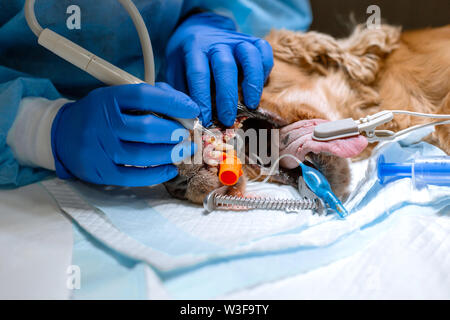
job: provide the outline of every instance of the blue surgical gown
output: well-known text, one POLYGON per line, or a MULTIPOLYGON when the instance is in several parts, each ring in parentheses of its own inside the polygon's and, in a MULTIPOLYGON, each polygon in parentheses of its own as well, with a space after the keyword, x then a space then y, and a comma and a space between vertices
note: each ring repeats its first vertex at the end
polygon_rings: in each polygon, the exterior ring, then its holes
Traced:
MULTIPOLYGON (((21 100, 26 97, 43 97, 51 100, 63 97, 75 99, 102 85, 100 82, 38 45, 36 36, 31 32, 25 20, 23 8, 24 0, 10 0, 0 2, 0 188, 19 186, 38 181, 49 174, 47 170, 22 166, 18 163, 6 142, 7 134, 15 119, 21 100)), ((126 12, 116 0, 36 0, 35 11, 39 23, 68 38, 97 55, 143 79, 143 64, 139 40, 131 20, 126 12), (66 12, 69 5, 79 5, 82 28, 70 30, 66 23, 71 14, 66 12)), ((133 0, 141 13, 149 30, 155 57, 155 68, 158 81, 164 81, 164 66, 171 61, 164 61, 164 52, 167 41, 180 19, 195 8, 210 10, 233 18, 237 24, 239 31, 257 36, 262 37, 273 28, 285 28, 293 30, 306 30, 311 22, 311 13, 308 0, 236 0, 133 0)))

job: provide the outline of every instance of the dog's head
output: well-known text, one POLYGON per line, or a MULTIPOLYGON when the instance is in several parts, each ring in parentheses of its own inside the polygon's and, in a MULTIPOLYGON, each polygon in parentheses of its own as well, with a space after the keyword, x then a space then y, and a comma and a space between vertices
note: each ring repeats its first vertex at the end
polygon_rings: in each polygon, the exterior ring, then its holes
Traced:
MULTIPOLYGON (((278 137, 279 128, 287 124, 282 118, 261 108, 251 111, 240 107, 234 126, 230 128, 225 128, 216 121, 214 128, 208 128, 214 135, 204 133, 199 137, 192 133, 191 137, 200 147, 196 155, 186 161, 177 165, 179 170, 179 176, 164 184, 171 195, 181 199, 186 199, 195 203, 201 203, 208 193, 224 185, 219 178, 220 167, 223 162, 223 153, 236 154, 242 165, 242 174, 237 183, 228 187, 226 192, 230 195, 243 195, 247 179, 263 180, 276 160, 279 142, 278 137), (260 154, 264 154, 264 160, 259 157, 260 154)), ((269 181, 284 184, 296 185, 298 172, 282 169, 271 175, 269 181)))
MULTIPOLYGON (((246 129, 268 129, 279 128, 296 121, 308 119, 324 119, 333 120, 354 115, 353 109, 378 103, 378 95, 370 86, 375 80, 382 64, 383 58, 398 46, 400 29, 384 25, 377 29, 367 30, 359 25, 348 39, 338 40, 326 35, 314 32, 302 33, 283 30, 271 32, 266 38, 272 46, 274 55, 274 67, 263 91, 260 108, 250 117, 239 112, 235 128, 246 129)), ((221 141, 219 149, 203 139, 202 159, 201 163, 183 163, 178 166, 180 175, 164 185, 173 196, 196 203, 201 203, 206 195, 213 190, 223 186, 218 177, 219 156, 227 141, 221 141)), ((346 188, 350 180, 350 172, 347 160, 328 154, 309 154, 309 163, 322 171, 329 180, 333 189, 338 196, 343 197, 347 192, 346 188)), ((246 180, 260 177, 265 168, 263 164, 244 162, 244 174, 237 184, 228 188, 228 194, 242 194, 245 189, 246 180)), ((282 170, 278 174, 271 176, 269 181, 278 183, 295 185, 300 170, 282 170)), ((249 159, 249 147, 245 145, 245 160, 249 159)), ((225 129, 218 125, 216 129, 225 134, 225 129)))

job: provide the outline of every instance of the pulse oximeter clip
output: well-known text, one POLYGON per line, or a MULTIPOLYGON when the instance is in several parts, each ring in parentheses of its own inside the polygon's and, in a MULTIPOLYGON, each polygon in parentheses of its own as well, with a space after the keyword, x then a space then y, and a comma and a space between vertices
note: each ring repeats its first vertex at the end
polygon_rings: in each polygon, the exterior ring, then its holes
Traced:
POLYGON ((424 127, 437 125, 450 124, 450 115, 442 114, 430 114, 414 112, 403 110, 396 110, 386 111, 387 110, 355 120, 350 118, 322 123, 315 127, 312 138, 318 141, 329 141, 344 138, 357 136, 361 134, 367 137, 368 143, 393 140, 398 137, 405 134, 424 127), (376 128, 392 120, 393 120, 395 114, 405 114, 413 116, 423 117, 443 120, 413 126, 403 130, 396 132, 389 130, 377 130, 376 128))

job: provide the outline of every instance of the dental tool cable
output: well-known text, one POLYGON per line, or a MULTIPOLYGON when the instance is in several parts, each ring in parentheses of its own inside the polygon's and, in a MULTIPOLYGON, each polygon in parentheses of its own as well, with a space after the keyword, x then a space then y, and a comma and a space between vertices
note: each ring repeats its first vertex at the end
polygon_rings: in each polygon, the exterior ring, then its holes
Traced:
POLYGON ((148 30, 142 17, 139 11, 131 0, 118 0, 120 4, 124 7, 130 16, 137 31, 140 41, 143 56, 145 75, 145 81, 153 86, 155 83, 154 56, 151 42, 148 30))
MULTIPOLYGON (((38 43, 55 54, 93 76, 95 78, 108 85, 137 84, 145 83, 144 81, 117 67, 105 60, 97 56, 73 42, 47 28, 43 29, 37 21, 34 10, 35 0, 26 0, 24 9, 26 20, 30 28, 38 38, 38 43)), ((151 85, 155 83, 154 60, 153 52, 150 37, 147 29, 142 17, 134 4, 131 0, 118 0, 121 5, 127 10, 137 30, 143 52, 143 56, 146 82, 151 85)), ((198 118, 190 119, 171 117, 167 117, 177 121, 183 125, 186 129, 191 130, 198 129, 211 135, 216 136, 213 132, 202 126, 198 118)), ((149 112, 154 115, 160 117, 157 113, 149 112)))
MULTIPOLYGON (((63 57, 65 59, 91 74, 98 79, 109 84, 116 84, 105 78, 105 71, 111 71, 107 69, 110 69, 126 79, 130 77, 122 70, 112 65, 106 61, 95 56, 86 50, 70 42, 64 41, 65 39, 47 29, 44 30, 36 19, 34 8, 35 0, 26 0, 25 5, 25 18, 30 28, 40 41, 42 32, 49 32, 48 39, 58 42, 68 49, 63 57), (85 57, 81 59, 75 56, 67 58, 67 54, 75 53, 74 49, 78 55, 81 52, 85 57), (90 62, 95 59, 97 68, 94 67, 90 70, 88 69, 90 62), (80 67, 79 63, 88 63, 80 67), (86 61, 87 57, 90 60, 86 61)), ((139 11, 131 0, 116 0, 123 6, 130 16, 139 36, 143 56, 145 75, 145 81, 153 86, 155 82, 154 57, 150 37, 144 21, 139 11)), ((54 43, 50 43, 51 48, 49 48, 41 42, 39 43, 61 57, 61 51, 55 52, 59 49, 54 43)), ((136 78, 132 83, 141 83, 142 81, 136 78)), ((114 79, 118 77, 113 75, 114 79)))

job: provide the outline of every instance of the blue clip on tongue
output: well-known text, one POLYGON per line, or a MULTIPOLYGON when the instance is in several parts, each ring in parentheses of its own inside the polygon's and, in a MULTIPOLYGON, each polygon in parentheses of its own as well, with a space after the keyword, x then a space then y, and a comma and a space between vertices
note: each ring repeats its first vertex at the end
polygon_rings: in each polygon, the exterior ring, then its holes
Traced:
POLYGON ((338 198, 333 192, 329 183, 323 174, 319 171, 300 162, 303 177, 306 184, 311 190, 313 192, 326 203, 334 210, 336 211, 340 218, 344 218, 349 214, 345 208, 342 203, 338 198))

